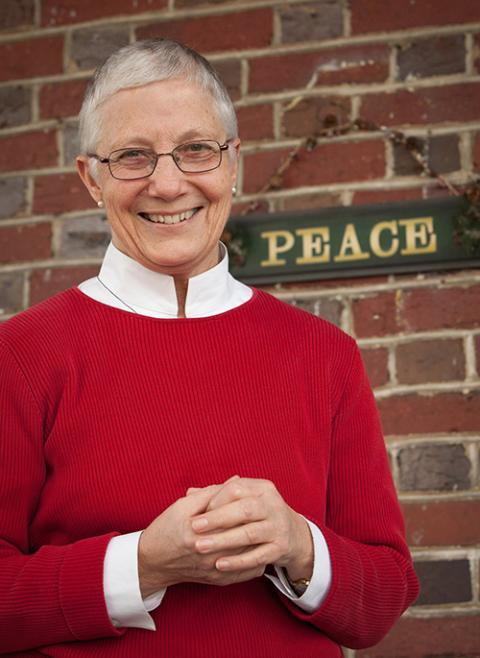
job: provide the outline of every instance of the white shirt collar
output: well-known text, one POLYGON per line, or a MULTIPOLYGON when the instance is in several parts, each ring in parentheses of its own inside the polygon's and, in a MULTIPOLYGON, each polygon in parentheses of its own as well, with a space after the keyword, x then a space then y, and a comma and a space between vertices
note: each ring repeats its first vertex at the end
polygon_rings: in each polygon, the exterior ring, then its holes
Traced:
MULTIPOLYGON (((153 317, 177 317, 177 301, 173 277, 150 270, 123 253, 111 243, 107 249, 98 277, 83 282, 79 287, 81 291, 98 301, 125 310, 153 317)), ((232 277, 228 270, 228 254, 224 245, 220 243, 222 255, 220 262, 209 270, 189 279, 185 308, 185 314, 187 318, 211 316, 227 311, 247 301, 252 295, 252 290, 232 277)))

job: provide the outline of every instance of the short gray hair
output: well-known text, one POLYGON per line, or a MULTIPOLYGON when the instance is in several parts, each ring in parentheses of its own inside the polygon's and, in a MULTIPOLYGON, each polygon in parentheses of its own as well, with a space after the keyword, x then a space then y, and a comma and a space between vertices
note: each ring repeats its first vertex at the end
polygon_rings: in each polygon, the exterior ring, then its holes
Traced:
POLYGON ((184 78, 199 85, 210 92, 216 105, 218 114, 227 132, 227 139, 232 139, 238 136, 237 120, 234 107, 226 89, 218 74, 209 62, 197 52, 185 45, 169 39, 152 39, 137 42, 122 48, 115 52, 97 69, 85 95, 79 117, 80 121, 79 127, 80 149, 83 154, 96 151, 101 125, 100 118, 97 110, 102 103, 120 90, 144 85, 174 78, 184 78))

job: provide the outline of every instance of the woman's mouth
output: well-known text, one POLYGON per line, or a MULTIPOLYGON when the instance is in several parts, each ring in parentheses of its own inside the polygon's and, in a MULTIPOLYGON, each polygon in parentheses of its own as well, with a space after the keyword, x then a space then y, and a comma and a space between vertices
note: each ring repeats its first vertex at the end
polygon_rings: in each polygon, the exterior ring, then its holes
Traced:
POLYGON ((191 218, 200 208, 194 208, 192 209, 175 214, 169 214, 149 213, 143 212, 137 213, 140 217, 153 223, 170 224, 177 224, 185 221, 191 218))

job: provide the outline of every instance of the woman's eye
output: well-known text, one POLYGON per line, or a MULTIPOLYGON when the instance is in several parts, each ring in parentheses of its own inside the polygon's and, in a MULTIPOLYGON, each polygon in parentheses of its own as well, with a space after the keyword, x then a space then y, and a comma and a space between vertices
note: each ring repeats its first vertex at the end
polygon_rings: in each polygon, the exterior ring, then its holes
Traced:
POLYGON ((129 160, 133 160, 148 159, 148 155, 145 151, 136 149, 130 149, 121 153, 117 155, 116 160, 118 162, 125 162, 129 160))
POLYGON ((186 145, 180 149, 182 154, 187 157, 198 156, 203 156, 212 154, 216 150, 210 144, 206 143, 198 142, 200 143, 191 143, 186 145))

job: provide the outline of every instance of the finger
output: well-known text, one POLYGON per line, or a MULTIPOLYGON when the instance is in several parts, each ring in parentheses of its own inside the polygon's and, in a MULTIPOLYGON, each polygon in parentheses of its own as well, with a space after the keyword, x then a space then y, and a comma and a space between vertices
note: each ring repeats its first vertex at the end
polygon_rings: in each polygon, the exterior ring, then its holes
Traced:
POLYGON ((260 496, 273 493, 278 494, 278 493, 273 483, 267 480, 251 478, 238 478, 231 481, 227 481, 221 489, 213 496, 207 509, 211 510, 216 509, 229 502, 239 499, 243 497, 255 495, 260 496))
POLYGON ((215 563, 216 569, 221 572, 241 572, 262 569, 264 570, 268 564, 273 564, 276 559, 276 552, 274 544, 262 544, 249 551, 244 552, 238 555, 230 555, 219 558, 215 563))
POLYGON ((194 517, 207 511, 208 504, 211 499, 212 495, 214 495, 216 490, 215 487, 219 485, 212 485, 212 486, 200 489, 185 497, 182 504, 186 506, 186 512, 189 517, 194 517))
POLYGON ((240 476, 236 474, 227 480, 222 484, 218 485, 210 485, 206 487, 189 487, 187 490, 186 494, 187 496, 197 492, 203 489, 212 489, 214 488, 219 490, 226 484, 236 479, 240 479, 240 476))
POLYGON ((262 501, 257 497, 248 497, 233 501, 213 510, 208 506, 207 511, 200 516, 195 517, 192 521, 192 529, 197 533, 211 532, 220 529, 228 529, 254 521, 258 521, 265 518, 266 512, 262 501))
POLYGON ((239 549, 246 549, 252 546, 272 541, 272 530, 269 524, 261 521, 248 524, 233 528, 223 532, 199 537, 194 544, 196 552, 206 554, 211 553, 239 552, 239 549))

